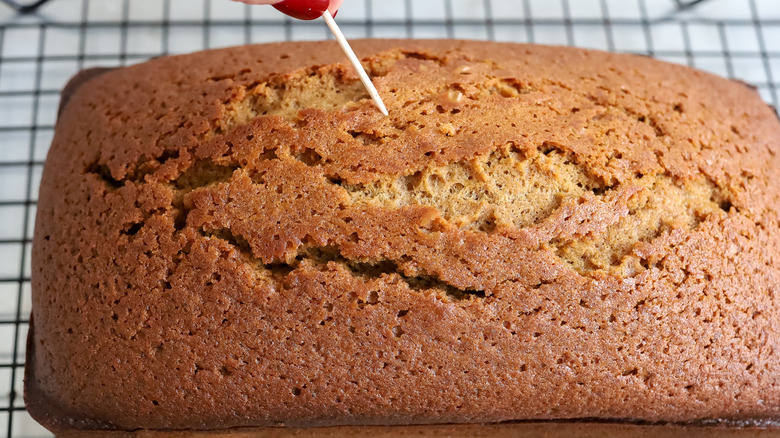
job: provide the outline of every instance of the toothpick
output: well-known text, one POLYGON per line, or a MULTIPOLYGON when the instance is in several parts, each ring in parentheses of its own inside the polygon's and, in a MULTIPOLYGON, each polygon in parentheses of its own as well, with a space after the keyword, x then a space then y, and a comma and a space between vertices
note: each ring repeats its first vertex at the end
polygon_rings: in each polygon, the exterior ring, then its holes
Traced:
POLYGON ((371 81, 362 65, 330 13, 327 9, 322 16, 339 44, 351 63, 357 71, 361 81, 382 114, 388 117, 388 112, 377 90, 371 81))

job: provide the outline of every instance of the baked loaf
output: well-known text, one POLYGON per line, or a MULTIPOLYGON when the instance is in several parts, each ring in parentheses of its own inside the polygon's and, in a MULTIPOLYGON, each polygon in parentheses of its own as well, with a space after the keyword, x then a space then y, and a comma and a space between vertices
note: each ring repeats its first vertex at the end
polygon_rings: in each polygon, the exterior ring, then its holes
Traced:
POLYGON ((715 419, 768 420, 780 415, 780 121, 754 90, 744 84, 642 57, 557 47, 454 41, 374 41, 353 42, 390 111, 390 117, 380 115, 335 43, 290 43, 240 47, 165 58, 96 75, 78 88, 63 108, 43 175, 33 249, 33 314, 26 373, 26 398, 31 414, 50 429, 213 429, 237 427, 499 422, 508 420, 589 418, 681 422, 715 419))

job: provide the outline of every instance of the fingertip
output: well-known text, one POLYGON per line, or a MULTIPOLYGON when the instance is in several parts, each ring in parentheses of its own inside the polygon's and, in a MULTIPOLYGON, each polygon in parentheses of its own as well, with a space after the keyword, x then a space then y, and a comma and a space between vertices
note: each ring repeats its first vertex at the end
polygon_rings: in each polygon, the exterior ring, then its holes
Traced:
POLYGON ((343 0, 334 0, 329 3, 328 11, 329 11, 333 17, 337 17, 336 16, 339 10, 343 3, 343 0))

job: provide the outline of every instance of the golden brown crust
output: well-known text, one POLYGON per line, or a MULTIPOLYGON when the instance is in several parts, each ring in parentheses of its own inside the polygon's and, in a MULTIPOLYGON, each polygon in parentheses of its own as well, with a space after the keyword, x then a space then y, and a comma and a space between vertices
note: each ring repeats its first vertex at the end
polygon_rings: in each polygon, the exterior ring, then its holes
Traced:
POLYGON ((26 383, 69 418, 118 429, 206 429, 249 426, 491 422, 526 419, 623 418, 651 421, 777 418, 780 414, 780 232, 778 228, 780 123, 755 92, 738 83, 650 59, 567 48, 455 41, 357 41, 354 48, 363 56, 392 115, 385 119, 374 109, 334 43, 292 43, 242 47, 160 59, 102 74, 77 91, 61 116, 42 181, 33 253, 34 356, 26 383))
POLYGON ((90 80, 114 69, 112 68, 93 67, 79 72, 72 78, 67 83, 61 93, 61 97, 58 109, 58 116, 60 115, 70 98, 79 88, 90 80))

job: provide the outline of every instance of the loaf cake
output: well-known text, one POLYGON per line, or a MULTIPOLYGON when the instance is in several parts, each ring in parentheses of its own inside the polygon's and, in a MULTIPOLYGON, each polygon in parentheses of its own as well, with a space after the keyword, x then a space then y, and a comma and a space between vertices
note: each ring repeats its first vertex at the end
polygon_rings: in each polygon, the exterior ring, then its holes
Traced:
POLYGON ((775 112, 746 84, 644 57, 568 48, 482 42, 375 40, 353 42, 391 114, 383 118, 334 42, 287 43, 238 47, 156 59, 142 64, 83 76, 64 102, 43 174, 32 255, 33 306, 24 392, 32 416, 52 430, 203 430, 245 427, 482 423, 522 420, 593 419, 680 423, 719 420, 771 421, 780 417, 780 126, 775 112))

